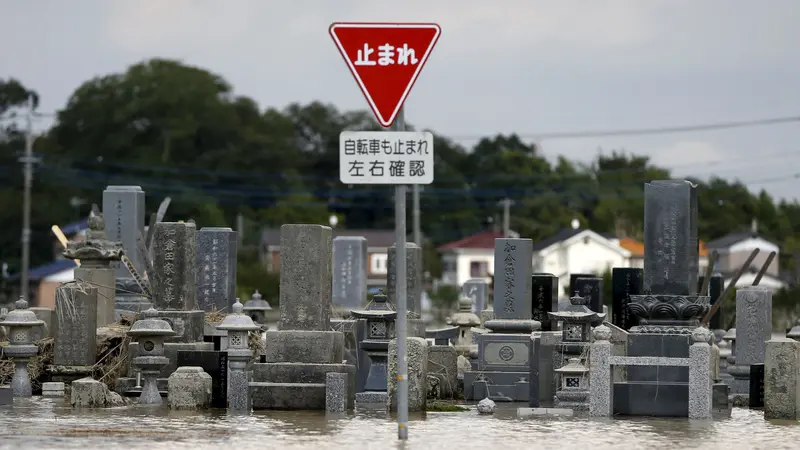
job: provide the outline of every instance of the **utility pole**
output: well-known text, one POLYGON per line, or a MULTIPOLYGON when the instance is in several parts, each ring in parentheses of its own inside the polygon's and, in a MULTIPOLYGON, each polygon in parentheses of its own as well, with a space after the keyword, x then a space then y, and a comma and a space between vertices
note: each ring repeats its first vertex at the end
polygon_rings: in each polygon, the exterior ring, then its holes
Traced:
POLYGON ((21 296, 24 300, 29 301, 29 268, 30 264, 31 214, 31 196, 33 176, 33 164, 35 160, 33 156, 33 120, 34 100, 33 96, 29 94, 28 101, 28 111, 26 115, 26 125, 25 148, 24 156, 19 159, 24 165, 24 188, 23 211, 23 222, 21 240, 22 247, 21 276, 21 287, 20 292, 21 296))
POLYGON ((504 237, 508 237, 510 234, 510 209, 514 202, 510 198, 506 198, 497 203, 504 208, 503 213, 503 231, 504 237))
POLYGON ((413 237, 414 243, 423 249, 422 234, 421 236, 420 207, 420 185, 414 184, 412 188, 412 205, 413 237))

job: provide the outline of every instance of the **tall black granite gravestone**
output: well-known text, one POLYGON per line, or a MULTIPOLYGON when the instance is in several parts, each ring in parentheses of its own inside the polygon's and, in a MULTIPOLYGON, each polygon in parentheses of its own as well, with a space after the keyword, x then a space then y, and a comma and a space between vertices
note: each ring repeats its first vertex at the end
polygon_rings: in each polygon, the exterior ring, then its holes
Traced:
POLYGON ((599 313, 603 313, 603 301, 602 297, 603 289, 603 279, 598 277, 591 275, 593 276, 580 276, 574 279, 574 283, 571 282, 572 295, 570 297, 576 293, 580 296, 589 298, 589 308, 593 311, 599 313))
MULTIPOLYGON (((695 184, 682 180, 652 181, 645 185, 644 245, 645 249, 643 294, 630 296, 629 311, 639 322, 631 329, 628 337, 627 352, 629 357, 688 358, 692 331, 698 327, 700 318, 710 310, 710 296, 696 296, 698 271, 697 211, 697 192, 695 184)), ((627 381, 614 383, 614 413, 622 415, 687 417, 689 409, 689 367, 628 366, 627 381)))
POLYGON ((630 299, 630 295, 639 295, 643 293, 643 269, 639 268, 612 268, 612 323, 618 327, 627 331, 634 326, 638 324, 637 318, 629 312, 628 306, 630 299))
POLYGON ((750 365, 749 396, 749 407, 752 408, 759 409, 764 407, 764 394, 765 372, 765 366, 762 362, 761 364, 754 364, 750 365))
POLYGON ((541 331, 553 331, 556 327, 548 313, 558 311, 558 279, 555 275, 547 273, 538 273, 532 275, 532 319, 541 322, 541 331))
MULTIPOLYGON (((721 294, 724 289, 724 277, 720 274, 716 273, 712 275, 709 283, 708 294, 710 298, 711 305, 713 305, 718 301, 721 294)), ((713 330, 724 329, 727 324, 724 319, 724 313, 723 311, 724 305, 722 305, 712 317, 709 324, 709 329, 713 330)), ((698 279, 698 291, 703 284, 705 276, 701 275, 698 279)))

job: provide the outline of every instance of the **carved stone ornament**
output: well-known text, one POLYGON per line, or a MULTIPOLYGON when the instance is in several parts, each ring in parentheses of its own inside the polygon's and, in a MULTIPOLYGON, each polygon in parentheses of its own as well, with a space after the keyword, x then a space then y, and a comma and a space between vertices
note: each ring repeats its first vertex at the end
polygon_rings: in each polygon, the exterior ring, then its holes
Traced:
POLYGON ((637 317, 654 324, 661 321, 676 322, 690 321, 701 318, 710 310, 710 296, 702 296, 661 295, 631 295, 628 307, 630 312, 637 317))
POLYGON ((88 220, 88 227, 85 240, 77 242, 69 242, 62 255, 69 259, 87 260, 120 261, 124 253, 122 243, 108 240, 103 217, 100 215, 93 215, 88 220))

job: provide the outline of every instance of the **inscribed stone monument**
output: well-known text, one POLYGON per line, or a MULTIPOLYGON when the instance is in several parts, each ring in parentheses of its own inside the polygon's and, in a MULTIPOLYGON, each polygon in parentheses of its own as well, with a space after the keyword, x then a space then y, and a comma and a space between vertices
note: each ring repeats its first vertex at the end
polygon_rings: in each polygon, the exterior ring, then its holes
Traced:
POLYGON ((196 310, 195 265, 196 226, 192 222, 159 222, 154 225, 153 246, 154 261, 153 266, 157 283, 153 293, 155 308, 160 311, 176 310, 181 311, 196 310))
POLYGON ((612 273, 612 323, 616 326, 627 331, 638 323, 636 317, 631 314, 628 308, 630 300, 630 295, 639 295, 643 294, 643 269, 639 268, 613 268, 612 273))
POLYGON ((495 319, 511 319, 530 320, 532 316, 532 265, 533 243, 531 239, 506 238, 497 238, 495 242, 494 267, 494 311, 495 319))
POLYGON ((97 311, 98 307, 97 296, 98 290, 84 282, 71 282, 58 287, 56 291, 56 309, 58 320, 57 333, 55 337, 54 359, 53 363, 57 366, 93 366, 96 361, 96 345, 97 311))
POLYGON ((216 310, 230 312, 231 305, 235 302, 236 294, 237 257, 238 247, 238 233, 230 228, 205 227, 196 232, 196 292, 197 308, 206 311, 216 310))
MULTIPOLYGON (((102 209, 106 223, 107 234, 110 240, 121 242, 126 254, 132 262, 138 272, 143 274, 144 264, 137 250, 137 238, 139 234, 144 235, 145 219, 145 192, 138 186, 108 186, 103 193, 103 205, 102 209)), ((116 278, 130 278, 130 274, 126 267, 118 262, 113 262, 112 266, 116 268, 116 278)))
POLYGON ((576 277, 572 286, 572 296, 577 292, 580 297, 589 297, 589 302, 588 306, 590 310, 599 313, 603 313, 603 301, 602 297, 603 291, 603 279, 595 276, 583 276, 576 277))
POLYGON ((532 275, 532 319, 540 322, 542 327, 541 331, 554 331, 556 324, 550 317, 548 313, 558 311, 558 279, 554 274, 540 273, 532 275))
POLYGON ((333 258, 332 301, 333 305, 347 309, 360 308, 366 303, 367 295, 368 255, 368 246, 366 238, 359 236, 340 236, 333 239, 333 258))
POLYGON ((676 180, 656 181, 645 184, 645 215, 644 228, 645 250, 644 289, 646 293, 662 294, 687 295, 694 292, 697 285, 698 263, 697 215, 698 211, 696 186, 688 181, 676 180))
MULTIPOLYGON (((422 312, 421 302, 423 287, 423 262, 422 249, 413 242, 406 242, 406 260, 407 264, 406 268, 407 306, 408 311, 414 313, 419 317, 422 312)), ((387 261, 387 294, 391 303, 396 305, 396 271, 395 267, 396 261, 396 245, 394 244, 388 248, 387 261)))
POLYGON ((329 331, 330 327, 332 260, 332 231, 330 227, 315 225, 282 225, 281 230, 280 278, 281 282, 280 297, 280 331, 301 330, 329 331))

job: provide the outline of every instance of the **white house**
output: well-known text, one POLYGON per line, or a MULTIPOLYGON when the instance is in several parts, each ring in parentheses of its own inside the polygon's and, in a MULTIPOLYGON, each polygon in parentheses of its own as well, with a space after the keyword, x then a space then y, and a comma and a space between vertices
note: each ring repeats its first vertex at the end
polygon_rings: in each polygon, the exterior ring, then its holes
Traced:
POLYGON ((554 235, 538 242, 534 243, 533 272, 553 273, 559 280, 559 285, 562 291, 560 295, 566 295, 565 289, 569 283, 569 274, 574 273, 594 273, 599 275, 616 267, 629 267, 631 252, 619 245, 619 241, 615 238, 607 237, 588 229, 563 229, 554 235))
MULTIPOLYGON (((551 273, 559 277, 559 284, 563 288, 569 284, 569 273, 595 273, 600 274, 613 267, 628 267, 631 252, 621 247, 616 239, 606 237, 588 229, 565 229, 548 238, 534 243, 532 262, 533 272, 551 273)), ((461 286, 466 281, 473 278, 480 278, 490 281, 494 270, 494 239, 503 237, 502 232, 486 231, 463 239, 445 244, 439 247, 443 263, 442 284, 461 286)))
POLYGON ((719 255, 714 271, 722 274, 726 280, 726 286, 741 267, 754 249, 759 249, 759 253, 745 273, 741 276, 736 284, 737 288, 751 285, 771 252, 777 253, 760 281, 759 285, 776 291, 786 285, 779 277, 779 258, 780 247, 758 235, 757 225, 753 225, 753 231, 732 233, 710 242, 706 246, 709 251, 716 251, 719 255))

